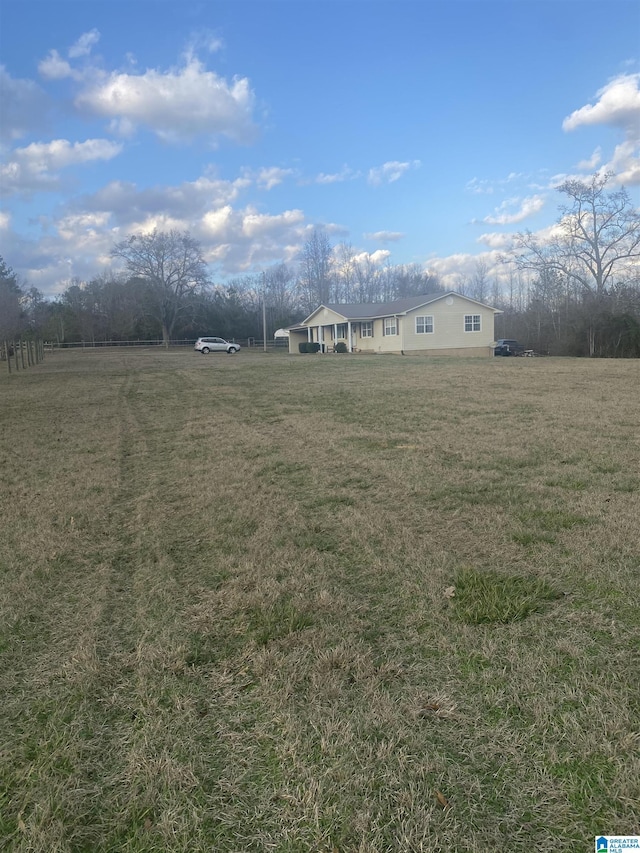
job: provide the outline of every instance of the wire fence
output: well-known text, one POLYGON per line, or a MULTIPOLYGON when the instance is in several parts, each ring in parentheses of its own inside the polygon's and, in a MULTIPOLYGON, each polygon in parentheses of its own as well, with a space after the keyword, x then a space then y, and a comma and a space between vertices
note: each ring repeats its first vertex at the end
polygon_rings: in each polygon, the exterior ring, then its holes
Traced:
MULTIPOLYGON (((107 340, 51 341, 44 342, 44 348, 50 351, 65 349, 95 349, 121 347, 160 347, 167 346, 162 339, 138 339, 134 340, 107 340)), ((265 342, 261 339, 251 337, 244 339, 229 338, 229 343, 237 343, 241 348, 256 349, 265 349, 265 342)), ((196 338, 169 340, 168 348, 180 348, 195 347, 196 338)), ((288 338, 279 338, 273 340, 267 339, 266 344, 266 349, 288 349, 288 338)))
MULTIPOLYGON (((160 347, 165 346, 165 342, 161 339, 149 340, 137 339, 135 340, 89 340, 67 341, 53 341, 45 342, 45 347, 52 351, 66 349, 93 349, 119 347, 160 347)), ((183 339, 181 340, 172 340, 168 343, 170 347, 186 347, 195 345, 195 339, 183 339)))
MULTIPOLYGON (((8 374, 26 369, 43 361, 46 353, 51 353, 59 350, 78 349, 92 350, 125 347, 166 347, 165 343, 162 339, 148 340, 116 340, 44 341, 40 339, 0 341, 0 362, 6 362, 8 374)), ((256 338, 238 339, 233 338, 228 342, 236 343, 242 348, 251 350, 288 351, 288 339, 282 338, 264 341, 256 338)), ((176 339, 169 342, 169 348, 193 348, 197 339, 176 339)))

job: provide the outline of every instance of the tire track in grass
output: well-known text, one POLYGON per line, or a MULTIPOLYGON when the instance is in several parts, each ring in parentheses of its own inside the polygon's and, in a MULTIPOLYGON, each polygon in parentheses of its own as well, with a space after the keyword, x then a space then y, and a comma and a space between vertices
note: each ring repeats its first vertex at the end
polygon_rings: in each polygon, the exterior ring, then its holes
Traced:
MULTIPOLYGON (((153 417, 146 409, 148 398, 139 374, 129 373, 121 389, 120 437, 118 487, 113 508, 113 540, 119 544, 112 558, 110 584, 99 630, 106 667, 113 673, 112 691, 105 698, 114 719, 106 759, 112 750, 117 762, 105 784, 104 794, 109 802, 106 824, 100 828, 103 849, 144 849, 148 842, 168 846, 167 835, 172 836, 174 849, 181 849, 175 836, 187 836, 193 833, 186 816, 194 811, 189 795, 198 781, 191 765, 181 753, 180 742, 185 737, 197 703, 180 682, 183 659, 176 624, 180 592, 176 587, 172 563, 165 551, 162 532, 164 506, 158 498, 166 493, 166 486, 161 483, 172 463, 163 444, 162 424, 153 424, 153 417)), ((159 384, 166 395, 185 386, 184 378, 177 374, 169 384, 165 374, 159 384)))
MULTIPOLYGON (((176 746, 193 715, 189 684, 176 690, 176 674, 172 670, 179 657, 174 636, 175 608, 172 604, 171 566, 163 553, 154 508, 159 472, 145 407, 149 395, 142 393, 149 374, 141 374, 135 359, 124 357, 110 367, 108 392, 94 379, 98 403, 118 412, 109 436, 100 418, 90 418, 82 408, 85 377, 72 377, 80 383, 76 413, 70 404, 66 416, 88 429, 86 441, 115 449, 100 465, 113 469, 102 474, 103 506, 88 505, 81 523, 76 500, 66 503, 68 483, 60 491, 67 526, 64 552, 50 562, 45 587, 52 598, 42 602, 37 624, 48 631, 46 643, 36 642, 16 660, 26 675, 18 696, 13 696, 3 715, 10 727, 10 768, 2 779, 0 845, 19 851, 147 849, 150 843, 158 849, 182 849, 166 842, 166 837, 188 836, 189 793, 195 783, 194 772, 177 754, 176 746), (184 705, 182 716, 175 714, 178 705, 184 705)), ((76 477, 84 462, 73 445, 62 448, 62 464, 76 477)), ((170 392, 186 385, 184 375, 168 383, 165 373, 151 383, 170 392)))
MULTIPOLYGON (((109 607, 117 554, 111 540, 117 521, 112 508, 119 503, 118 477, 112 478, 105 509, 91 492, 91 479, 104 484, 110 477, 90 466, 80 450, 81 441, 108 448, 107 427, 84 406, 88 388, 85 376, 67 378, 65 415, 76 430, 62 445, 49 445, 52 472, 66 472, 55 502, 42 505, 42 539, 49 530, 51 544, 44 547, 42 566, 33 573, 34 586, 25 592, 35 637, 23 637, 23 649, 15 657, 24 674, 6 709, 12 734, 11 769, 7 776, 0 822, 0 840, 12 849, 45 850, 84 849, 83 845, 96 846, 99 835, 93 832, 96 805, 101 799, 109 766, 116 760, 109 734, 112 723, 117 722, 106 700, 117 680, 101 626, 109 607)), ((45 442, 62 416, 45 388, 39 409, 43 413, 51 402, 51 421, 41 428, 39 440, 45 442)), ((96 405, 103 403, 103 389, 95 379, 96 405)), ((131 387, 132 377, 127 373, 120 393, 131 387)))
MULTIPOLYGON (((214 836, 231 831, 218 816, 219 810, 238 814, 238 829, 242 823, 237 801, 244 796, 244 815, 254 807, 246 787, 232 795, 229 790, 250 766, 255 749, 243 760, 235 752, 238 738, 254 726, 257 712, 251 696, 239 701, 237 681, 229 672, 201 670, 188 664, 192 627, 185 617, 203 580, 198 567, 184 561, 180 549, 193 526, 208 524, 217 504, 189 509, 192 481, 189 474, 199 464, 189 447, 198 434, 199 395, 192 392, 203 385, 189 373, 180 370, 156 380, 148 374, 131 377, 122 388, 118 489, 114 501, 112 527, 119 550, 114 554, 107 601, 100 623, 103 658, 113 674, 113 683, 107 699, 114 722, 104 751, 115 756, 117 764, 103 790, 107 819, 98 834, 105 850, 136 849, 211 850, 214 836), (158 389, 166 400, 158 405, 158 389)), ((211 447, 199 449, 198 453, 210 453, 211 447)))

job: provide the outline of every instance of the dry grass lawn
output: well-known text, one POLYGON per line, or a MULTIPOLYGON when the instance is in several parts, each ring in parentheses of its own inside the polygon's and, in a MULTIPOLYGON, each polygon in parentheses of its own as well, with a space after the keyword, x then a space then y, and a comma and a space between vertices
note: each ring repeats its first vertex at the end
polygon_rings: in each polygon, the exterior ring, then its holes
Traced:
POLYGON ((55 353, 37 368, 0 378, 0 689, 0 849, 41 853, 186 852, 461 853, 592 850, 594 835, 637 833, 640 796, 639 646, 640 506, 640 362, 539 359, 454 360, 364 356, 198 355, 190 351, 114 350, 55 353))

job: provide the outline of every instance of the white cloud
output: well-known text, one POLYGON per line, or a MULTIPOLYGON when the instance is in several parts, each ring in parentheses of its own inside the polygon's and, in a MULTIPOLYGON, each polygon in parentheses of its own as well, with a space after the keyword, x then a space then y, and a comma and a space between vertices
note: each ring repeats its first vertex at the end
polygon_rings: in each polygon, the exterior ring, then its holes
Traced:
POLYGON ((619 75, 596 93, 598 98, 595 104, 588 104, 574 112, 563 121, 564 131, 571 131, 583 126, 596 125, 608 125, 623 130, 626 140, 615 148, 611 161, 600 166, 600 172, 614 171, 616 183, 631 185, 640 184, 640 73, 619 75))
POLYGON ((592 172, 597 168, 601 161, 602 157, 602 151, 599 145, 594 151, 590 158, 581 161, 577 164, 577 168, 582 171, 592 172))
POLYGON ((75 165, 98 160, 110 160, 121 152, 121 145, 104 139, 90 139, 83 142, 72 143, 62 138, 46 143, 33 143, 23 148, 15 149, 0 168, 2 190, 7 195, 31 193, 37 191, 58 189, 60 183, 59 170, 75 165))
POLYGON ((220 51, 224 46, 224 41, 213 31, 206 29, 193 34, 190 39, 184 52, 184 55, 189 62, 192 59, 201 51, 205 51, 209 53, 214 53, 220 51))
POLYGON ((78 75, 74 71, 69 62, 61 57, 57 50, 51 50, 45 58, 39 62, 38 69, 41 76, 48 80, 59 80, 72 77, 77 78, 78 75))
POLYGON ((181 217, 176 216, 171 213, 165 212, 141 214, 139 218, 131 222, 129 226, 125 229, 118 226, 111 229, 114 236, 117 235, 119 240, 121 235, 135 233, 149 234, 155 231, 182 231, 189 230, 190 222, 181 217))
POLYGON ((5 211, 0 211, 0 230, 6 231, 10 228, 11 222, 11 217, 9 213, 5 211))
POLYGON ((190 221, 196 221, 210 210, 217 210, 237 200, 241 192, 252 183, 244 177, 229 181, 202 176, 191 182, 185 182, 176 186, 158 186, 140 189, 133 183, 114 180, 94 194, 79 199, 76 205, 87 211, 98 212, 107 210, 111 213, 114 225, 124 230, 135 230, 135 224, 153 217, 170 215, 183 221, 188 229, 190 221))
POLYGON ((512 242, 512 235, 504 233, 492 232, 483 234, 478 238, 477 242, 486 245, 491 249, 502 250, 507 250, 510 246, 512 242))
POLYGON ((100 40, 100 32, 95 28, 90 31, 82 34, 75 44, 70 48, 68 54, 70 58, 76 58, 90 54, 92 47, 100 40))
POLYGON ((62 292, 75 276, 84 282, 108 269, 111 264, 109 252, 113 244, 113 235, 97 226, 97 222, 81 217, 74 219, 66 218, 56 223, 47 220, 42 234, 37 240, 27 238, 15 232, 10 233, 11 245, 11 265, 29 285, 36 287, 47 296, 52 297, 62 292), (63 237, 54 225, 61 225, 63 237))
POLYGON ((524 173, 510 172, 506 178, 496 180, 480 179, 475 177, 466 183, 466 190, 475 194, 493 194, 497 187, 501 187, 518 181, 527 180, 527 176, 524 173))
POLYGON ((163 72, 153 69, 146 70, 143 74, 113 73, 89 84, 76 99, 76 105, 80 108, 112 120, 128 129, 141 125, 147 126, 162 139, 170 142, 187 141, 199 136, 215 137, 222 134, 238 142, 245 143, 251 141, 255 132, 252 116, 254 105, 254 96, 247 78, 235 78, 230 83, 211 71, 207 71, 197 59, 192 58, 181 68, 163 72))
MULTIPOLYGON (((219 275, 234 275, 254 270, 264 264, 293 258, 300 250, 311 226, 307 224, 302 210, 293 209, 275 213, 265 213, 252 205, 235 206, 238 196, 253 183, 244 176, 234 181, 222 181, 203 176, 192 182, 173 187, 158 187, 140 190, 133 183, 113 182, 91 196, 78 199, 62 218, 48 225, 49 233, 59 230, 59 239, 72 242, 72 236, 81 245, 88 245, 92 240, 106 257, 111 244, 129 234, 157 230, 186 230, 200 242, 205 259, 216 267, 219 275)), ((328 233, 338 227, 330 223, 325 226, 328 233)))
POLYGON ((334 173, 319 173, 314 180, 317 184, 332 184, 354 179, 360 176, 361 173, 353 170, 345 165, 340 172, 334 173))
POLYGON ((610 163, 605 170, 611 169, 616 174, 616 182, 623 185, 640 185, 640 165, 639 146, 629 139, 627 142, 621 144, 616 147, 610 163))
POLYGON ((302 210, 288 210, 278 215, 260 214, 251 210, 243 215, 242 222, 242 230, 243 234, 251 239, 258 237, 262 237, 276 230, 280 230, 284 227, 298 226, 304 223, 304 215, 302 210))
POLYGON ((563 130, 568 131, 573 130, 581 126, 602 124, 618 126, 636 138, 640 137, 640 74, 619 75, 597 92, 598 101, 594 104, 588 104, 575 111, 563 121, 563 130))
POLYGON ((493 184, 488 179, 479 179, 476 176, 467 182, 466 189, 475 194, 493 194, 494 190, 493 184))
POLYGON ((384 249, 380 249, 371 253, 365 252, 360 252, 354 256, 353 261, 357 264, 371 264, 375 266, 380 266, 384 264, 391 255, 391 251, 384 249))
POLYGON ((209 211, 202 217, 202 222, 201 226, 202 230, 212 241, 229 242, 232 237, 234 212, 231 205, 226 205, 221 208, 209 211))
POLYGON ((490 282, 496 279, 503 279, 507 273, 501 261, 501 255, 499 251, 492 250, 478 254, 457 253, 443 258, 435 257, 430 258, 426 266, 429 272, 437 275, 443 285, 447 288, 458 291, 469 290, 469 286, 477 270, 478 263, 482 262, 486 267, 487 276, 490 282))
POLYGON ((277 167, 266 167, 259 170, 256 176, 256 182, 259 187, 264 189, 269 190, 278 185, 286 178, 294 174, 294 170, 277 167))
POLYGON ((191 231, 201 242, 208 262, 218 265, 224 275, 235 275, 275 261, 290 261, 298 253, 306 238, 310 226, 306 224, 303 211, 297 209, 287 210, 277 214, 260 213, 252 206, 236 210, 229 205, 223 208, 207 212, 191 231))
POLYGON ((527 218, 537 213, 544 207, 545 199, 543 195, 536 195, 522 199, 513 198, 506 200, 498 207, 493 215, 486 216, 482 221, 487 224, 502 225, 513 224, 521 222, 527 218), (509 212, 515 205, 520 205, 516 211, 509 212))
POLYGON ((58 221, 57 228, 58 233, 63 240, 69 242, 73 241, 74 245, 78 245, 81 252, 83 246, 97 238, 104 239, 104 230, 109 221, 109 214, 105 212, 99 213, 85 213, 66 216, 58 221))
MULTIPOLYGON (((84 78, 86 71, 76 71, 67 59, 63 58, 57 50, 51 49, 45 58, 39 62, 38 69, 41 76, 49 80, 59 80, 67 78, 72 78, 78 81, 84 78)), ((89 56, 93 47, 100 40, 100 32, 95 28, 85 33, 69 48, 67 55, 69 59, 77 59, 89 56)), ((87 73, 92 74, 90 66, 87 73)))
POLYGON ((368 175, 368 183, 375 186, 387 183, 391 183, 397 181, 409 170, 419 168, 421 164, 419 160, 409 162, 389 161, 378 167, 370 168, 368 175))
POLYGON ((117 143, 103 139, 89 139, 83 142, 72 143, 64 139, 57 139, 47 143, 33 143, 19 151, 30 160, 34 167, 39 168, 53 170, 69 166, 78 163, 83 163, 94 160, 108 160, 120 153, 122 146, 117 143))
POLYGON ((364 238, 385 243, 388 242, 396 242, 400 240, 405 236, 403 232, 383 231, 378 231, 376 232, 370 232, 363 234, 364 238))

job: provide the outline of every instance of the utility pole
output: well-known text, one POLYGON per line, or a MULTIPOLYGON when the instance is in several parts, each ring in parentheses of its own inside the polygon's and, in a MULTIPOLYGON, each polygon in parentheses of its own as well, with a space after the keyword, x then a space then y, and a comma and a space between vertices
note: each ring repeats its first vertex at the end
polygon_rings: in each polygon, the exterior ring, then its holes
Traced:
POLYGON ((266 292, 265 275, 263 272, 262 277, 263 288, 262 291, 262 310, 263 332, 263 347, 265 354, 267 351, 267 343, 266 320, 266 292))

